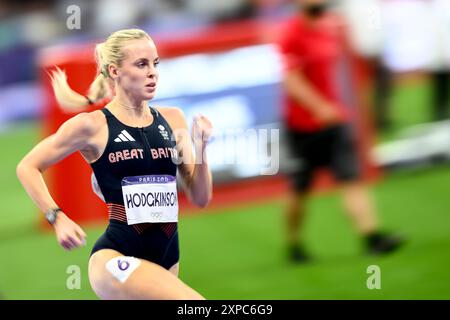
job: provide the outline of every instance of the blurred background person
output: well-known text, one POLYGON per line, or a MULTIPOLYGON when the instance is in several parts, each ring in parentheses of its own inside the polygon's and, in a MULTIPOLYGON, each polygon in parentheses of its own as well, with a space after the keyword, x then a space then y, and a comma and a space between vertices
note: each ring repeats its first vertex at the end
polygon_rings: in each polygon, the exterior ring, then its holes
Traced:
POLYGON ((287 243, 290 259, 294 261, 305 261, 309 257, 298 236, 306 213, 306 203, 316 169, 324 166, 330 168, 339 183, 346 209, 361 236, 365 238, 368 253, 387 253, 397 248, 402 243, 399 238, 381 232, 373 202, 366 187, 359 181, 360 171, 350 120, 351 114, 344 105, 339 97, 335 73, 344 49, 343 20, 337 16, 328 12, 329 1, 321 0, 299 0, 300 13, 288 22, 279 44, 285 67, 283 85, 286 92, 286 103, 284 113, 284 119, 287 130, 287 137, 290 150, 297 161, 295 170, 290 177, 292 181, 292 187, 289 197, 286 215, 287 243))

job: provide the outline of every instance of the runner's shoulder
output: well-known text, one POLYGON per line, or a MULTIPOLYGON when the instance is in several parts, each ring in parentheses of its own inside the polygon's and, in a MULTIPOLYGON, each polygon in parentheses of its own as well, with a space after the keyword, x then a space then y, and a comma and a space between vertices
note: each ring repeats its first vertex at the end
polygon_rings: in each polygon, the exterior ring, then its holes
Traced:
POLYGON ((167 107, 157 106, 156 108, 166 120, 172 128, 172 129, 176 129, 181 127, 185 127, 186 120, 185 117, 184 113, 182 109, 178 107, 167 107))
POLYGON ((68 120, 65 125, 72 129, 75 133, 79 134, 85 137, 90 137, 96 134, 106 123, 104 116, 100 110, 96 110, 91 112, 83 112, 76 115, 68 120))

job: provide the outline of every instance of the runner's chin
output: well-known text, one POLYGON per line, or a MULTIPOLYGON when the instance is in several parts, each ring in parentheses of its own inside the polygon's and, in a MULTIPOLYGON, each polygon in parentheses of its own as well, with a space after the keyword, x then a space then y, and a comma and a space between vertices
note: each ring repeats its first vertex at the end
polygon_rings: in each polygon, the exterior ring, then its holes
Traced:
POLYGON ((145 86, 143 91, 146 99, 151 99, 155 96, 156 92, 156 86, 145 86))

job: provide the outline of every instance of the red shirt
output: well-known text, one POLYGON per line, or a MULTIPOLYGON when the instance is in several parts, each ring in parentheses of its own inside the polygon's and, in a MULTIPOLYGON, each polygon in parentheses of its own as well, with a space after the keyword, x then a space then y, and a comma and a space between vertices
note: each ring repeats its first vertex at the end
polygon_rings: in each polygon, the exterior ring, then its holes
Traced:
MULTIPOLYGON (((338 94, 337 77, 337 72, 338 63, 344 52, 344 45, 341 20, 336 16, 327 13, 312 25, 308 24, 304 17, 299 15, 290 19, 287 23, 283 31, 279 44, 279 49, 282 56, 284 72, 296 70, 303 73, 304 76, 319 93, 324 97, 329 100, 342 116, 343 122, 348 118, 346 108, 341 102, 338 94)), ((284 118, 288 127, 295 130, 313 132, 323 129, 323 126, 305 106, 299 103, 287 94, 285 98, 284 118)))

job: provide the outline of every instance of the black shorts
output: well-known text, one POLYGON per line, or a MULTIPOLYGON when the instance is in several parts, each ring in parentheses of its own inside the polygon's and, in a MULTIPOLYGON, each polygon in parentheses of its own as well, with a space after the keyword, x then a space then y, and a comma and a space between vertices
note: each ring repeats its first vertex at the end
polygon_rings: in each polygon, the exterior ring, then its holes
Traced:
POLYGON ((286 130, 288 146, 290 154, 293 159, 293 168, 289 173, 294 188, 298 191, 307 191, 311 185, 314 174, 317 168, 325 167, 331 170, 337 181, 351 181, 357 179, 360 175, 360 168, 356 150, 356 143, 350 126, 346 125, 340 125, 312 133, 308 133, 296 131, 289 129, 286 130))
POLYGON ((179 247, 178 232, 176 223, 168 224, 163 224, 158 223, 152 224, 148 224, 147 228, 140 234, 131 226, 119 221, 112 219, 103 235, 97 241, 92 249, 91 254, 102 249, 112 249, 117 251, 126 256, 131 256, 153 262, 167 269, 171 267, 179 261, 179 247), (162 228, 162 225, 168 226, 168 228, 162 228))

